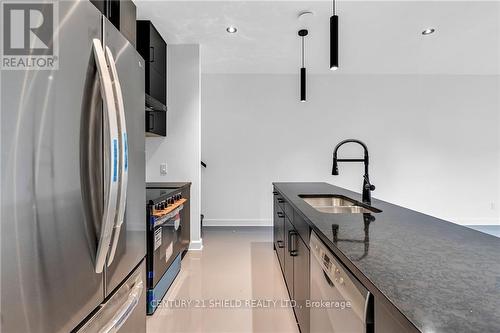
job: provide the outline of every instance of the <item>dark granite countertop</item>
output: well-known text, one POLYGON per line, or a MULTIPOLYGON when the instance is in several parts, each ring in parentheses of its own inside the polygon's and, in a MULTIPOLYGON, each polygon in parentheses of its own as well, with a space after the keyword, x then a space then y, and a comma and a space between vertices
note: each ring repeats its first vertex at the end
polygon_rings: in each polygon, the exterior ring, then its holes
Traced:
POLYGON ((173 189, 177 189, 192 185, 191 184, 191 182, 147 182, 146 184, 146 188, 154 188, 173 189))
POLYGON ((171 193, 185 188, 191 186, 191 182, 147 182, 146 185, 146 202, 150 204, 154 204, 162 201, 168 198, 171 193))
POLYGON ((318 212, 298 196, 302 194, 340 194, 361 202, 361 195, 326 183, 273 183, 279 192, 286 198, 319 235, 330 249, 346 264, 361 281, 369 281, 384 296, 421 332, 465 332, 500 332, 500 239, 493 236, 373 198, 372 205, 383 212, 370 214, 377 219, 369 224, 367 247, 362 243, 341 241, 347 239, 363 240, 365 236, 363 214, 329 214, 318 212), (337 243, 334 240, 332 224, 338 225, 337 243))

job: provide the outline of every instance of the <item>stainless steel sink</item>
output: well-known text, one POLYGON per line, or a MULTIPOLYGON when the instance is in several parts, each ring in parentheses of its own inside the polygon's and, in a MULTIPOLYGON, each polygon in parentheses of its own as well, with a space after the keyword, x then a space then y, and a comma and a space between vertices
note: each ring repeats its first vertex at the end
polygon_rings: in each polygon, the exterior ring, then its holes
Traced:
POLYGON ((367 206, 352 199, 343 196, 337 195, 299 195, 305 202, 318 211, 325 213, 338 214, 350 214, 373 213, 380 213, 380 210, 373 207, 367 206))
POLYGON ((304 201, 310 205, 315 207, 330 206, 338 206, 342 207, 349 206, 354 206, 355 202, 349 199, 343 197, 339 197, 335 196, 336 197, 302 197, 304 201))

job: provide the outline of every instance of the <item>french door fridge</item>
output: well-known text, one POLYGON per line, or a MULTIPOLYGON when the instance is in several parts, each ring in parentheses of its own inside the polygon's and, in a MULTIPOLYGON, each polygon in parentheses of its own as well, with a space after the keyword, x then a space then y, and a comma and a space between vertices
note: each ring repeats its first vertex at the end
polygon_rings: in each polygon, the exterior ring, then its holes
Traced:
POLYGON ((145 328, 145 294, 146 286, 144 260, 146 252, 145 213, 144 62, 134 48, 88 0, 57 0, 58 12, 55 33, 59 46, 58 70, 1 70, 1 284, 0 331, 5 332, 144 332, 145 328))

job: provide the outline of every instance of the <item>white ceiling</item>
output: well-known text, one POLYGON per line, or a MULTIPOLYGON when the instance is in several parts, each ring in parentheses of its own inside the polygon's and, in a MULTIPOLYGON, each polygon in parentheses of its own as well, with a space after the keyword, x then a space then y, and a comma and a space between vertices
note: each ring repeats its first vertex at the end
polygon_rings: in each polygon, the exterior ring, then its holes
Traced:
MULTIPOLYGON (((426 74, 500 74, 500 1, 355 1, 336 1, 340 24, 340 65, 339 74, 376 74, 380 73, 397 74, 417 73, 426 74), (422 37, 421 31, 428 27, 436 27, 436 34, 422 37)), ((301 28, 309 28, 309 35, 306 40, 306 66, 309 72, 329 73, 329 18, 331 14, 331 1, 176 1, 136 0, 138 11, 138 19, 150 19, 169 44, 200 43, 203 73, 297 73, 300 63, 300 39, 296 33, 301 28), (305 10, 313 11, 315 15, 303 21, 298 20, 298 14, 305 10), (237 34, 228 34, 225 28, 232 24, 238 28, 237 34)))

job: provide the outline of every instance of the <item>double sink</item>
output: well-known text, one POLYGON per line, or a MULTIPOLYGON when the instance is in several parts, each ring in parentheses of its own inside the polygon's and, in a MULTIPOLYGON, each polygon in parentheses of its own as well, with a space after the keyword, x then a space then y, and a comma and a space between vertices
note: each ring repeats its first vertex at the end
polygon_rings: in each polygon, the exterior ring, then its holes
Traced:
POLYGON ((318 211, 323 213, 338 214, 354 214, 375 213, 379 213, 383 211, 367 205, 347 197, 340 195, 299 195, 303 200, 313 208, 318 211))

